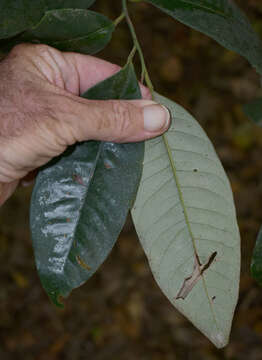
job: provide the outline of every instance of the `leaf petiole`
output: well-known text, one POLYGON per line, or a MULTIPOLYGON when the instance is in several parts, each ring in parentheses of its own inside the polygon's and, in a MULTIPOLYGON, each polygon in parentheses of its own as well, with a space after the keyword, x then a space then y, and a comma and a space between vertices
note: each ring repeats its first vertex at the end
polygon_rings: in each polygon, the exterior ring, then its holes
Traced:
POLYGON ((135 54, 137 50, 136 46, 133 46, 133 47, 129 55, 127 60, 127 64, 131 64, 135 55, 135 54))
POLYGON ((133 39, 134 45, 136 48, 139 54, 140 59, 142 68, 142 79, 145 77, 146 84, 148 87, 152 96, 152 99, 154 99, 154 88, 147 69, 145 62, 144 56, 134 28, 133 24, 129 15, 128 9, 127 6, 127 0, 122 0, 123 12, 125 16, 131 35, 133 39))
POLYGON ((115 27, 125 18, 125 14, 124 13, 120 13, 122 14, 113 21, 115 27))

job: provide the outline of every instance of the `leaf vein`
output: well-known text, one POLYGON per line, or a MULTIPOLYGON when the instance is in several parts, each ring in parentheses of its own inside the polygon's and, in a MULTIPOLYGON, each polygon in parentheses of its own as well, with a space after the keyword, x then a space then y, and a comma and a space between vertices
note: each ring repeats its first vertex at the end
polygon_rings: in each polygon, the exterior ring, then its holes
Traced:
POLYGON ((232 209, 232 205, 231 202, 219 193, 217 193, 214 191, 204 187, 188 185, 180 185, 181 188, 186 189, 194 189, 203 190, 209 193, 221 198, 224 201, 229 204, 231 209, 232 209))
POLYGON ((234 249, 234 247, 226 244, 220 241, 211 239, 209 238, 205 238, 195 237, 196 240, 200 242, 202 241, 213 242, 211 243, 216 243, 223 246, 227 248, 234 249))
MULTIPOLYGON (((143 236, 147 236, 146 235, 150 229, 151 230, 152 230, 152 226, 158 224, 158 222, 162 221, 162 220, 166 215, 169 211, 171 211, 177 207, 179 205, 181 205, 179 201, 178 201, 169 208, 164 211, 164 213, 159 216, 158 219, 151 224, 150 223, 147 229, 146 229, 144 234, 146 234, 143 236)), ((175 199, 177 196, 178 195, 170 197, 169 196, 169 200, 174 197, 175 199)))

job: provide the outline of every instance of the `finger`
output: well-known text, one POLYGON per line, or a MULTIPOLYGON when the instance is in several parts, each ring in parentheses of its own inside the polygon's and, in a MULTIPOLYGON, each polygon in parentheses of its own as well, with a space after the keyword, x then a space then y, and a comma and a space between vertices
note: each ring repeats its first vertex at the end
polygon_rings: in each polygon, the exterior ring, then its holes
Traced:
POLYGON ((92 140, 110 141, 119 143, 140 141, 158 136, 168 129, 170 121, 170 116, 169 112, 165 107, 150 100, 134 100, 128 101, 122 100, 94 101, 77 98, 75 101, 71 101, 69 106, 70 110, 63 114, 63 121, 60 125, 60 130, 61 136, 68 136, 69 141, 66 145, 72 144, 77 141, 92 140))
MULTIPOLYGON (((30 71, 36 71, 38 75, 41 74, 45 80, 49 80, 53 84, 73 94, 78 96, 82 94, 89 88, 111 76, 118 72, 121 68, 119 66, 98 58, 92 56, 69 52, 62 52, 49 46, 42 44, 33 45, 31 44, 20 44, 12 49, 8 56, 15 61, 19 60, 16 65, 16 67, 20 66, 23 70, 29 66, 30 71)), ((151 95, 149 89, 142 85, 140 85, 142 96, 145 99, 151 99, 151 95)))
POLYGON ((56 112, 52 118, 46 117, 28 132, 17 138, 12 138, 7 142, 8 146, 0 154, 0 182, 8 183, 16 179, 20 179, 33 170, 48 162, 52 158, 61 154, 69 145, 86 140, 97 140, 124 143, 141 141, 147 139, 158 136, 168 129, 170 121, 169 111, 161 105, 149 100, 133 100, 129 101, 121 100, 93 101, 71 95, 69 96, 53 96, 52 100, 55 102, 56 112))
MULTIPOLYGON (((80 54, 76 53, 64 53, 65 60, 73 65, 78 73, 80 94, 84 93, 86 90, 116 73, 121 70, 121 67, 117 65, 98 58, 93 56, 80 54)), ((151 99, 151 95, 149 89, 140 83, 141 94, 144 99, 151 99)))

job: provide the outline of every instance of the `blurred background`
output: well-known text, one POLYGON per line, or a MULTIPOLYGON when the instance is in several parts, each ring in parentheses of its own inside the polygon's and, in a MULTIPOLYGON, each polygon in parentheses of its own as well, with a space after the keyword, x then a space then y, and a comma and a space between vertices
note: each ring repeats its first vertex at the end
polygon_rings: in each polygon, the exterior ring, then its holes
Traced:
MULTIPOLYGON (((243 114, 241 106, 261 94, 258 77, 255 72, 243 58, 223 48, 207 37, 175 21, 149 5, 142 4, 130 4, 130 9, 154 85, 157 91, 181 104, 197 118, 213 142, 230 179, 235 198, 242 239, 242 269, 240 297, 234 320, 230 344, 224 349, 218 350, 181 315, 176 311, 164 296, 154 281, 129 217, 120 238, 106 262, 87 284, 74 291, 67 301, 64 310, 56 309, 50 302, 42 288, 36 272, 31 244, 28 219, 31 188, 20 189, 0 210, 0 360, 84 360, 88 359, 97 360, 224 360, 262 360, 262 291, 250 277, 250 264, 253 246, 262 220, 262 129, 253 125, 243 114)), ((132 46, 129 34, 125 25, 120 23, 115 33, 113 40, 99 56, 112 62, 123 65, 132 46)), ((238 4, 246 13, 262 38, 262 0, 238 0, 238 4)), ((92 8, 114 19, 121 13, 120 1, 98 0, 92 8)))

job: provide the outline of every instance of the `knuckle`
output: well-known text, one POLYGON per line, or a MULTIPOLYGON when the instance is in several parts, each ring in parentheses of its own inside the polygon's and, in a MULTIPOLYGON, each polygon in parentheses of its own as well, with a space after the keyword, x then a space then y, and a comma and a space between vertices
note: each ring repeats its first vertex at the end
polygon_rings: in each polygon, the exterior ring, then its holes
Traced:
POLYGON ((45 127, 47 131, 51 134, 56 144, 63 147, 64 146, 72 145, 73 143, 77 141, 77 137, 75 133, 77 132, 77 126, 75 125, 73 108, 72 101, 66 97, 56 96, 53 105, 49 106, 47 116, 48 120, 46 122, 45 127))
POLYGON ((19 44, 13 47, 11 51, 10 52, 9 56, 22 54, 29 49, 32 45, 24 43, 20 43, 22 44, 19 44))
POLYGON ((128 104, 124 102, 114 101, 112 102, 113 114, 113 123, 112 125, 121 133, 126 133, 132 125, 132 114, 131 105, 128 104))
POLYGON ((39 56, 46 58, 44 57, 54 57, 59 51, 54 48, 49 46, 45 44, 38 44, 34 45, 34 50, 39 56))
POLYGON ((15 46, 11 51, 8 56, 11 58, 23 57, 31 60, 29 61, 34 63, 34 59, 38 59, 38 62, 41 58, 45 59, 49 59, 53 57, 59 53, 59 51, 45 44, 35 44, 23 43, 15 46))
POLYGON ((26 43, 22 43, 13 47, 9 54, 10 57, 15 56, 24 55, 28 53, 30 54, 33 53, 46 50, 47 52, 47 48, 50 46, 43 44, 34 44, 26 43))
POLYGON ((32 45, 35 50, 41 52, 48 52, 51 50, 49 49, 53 49, 48 45, 44 44, 36 44, 32 45))

